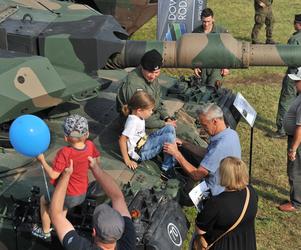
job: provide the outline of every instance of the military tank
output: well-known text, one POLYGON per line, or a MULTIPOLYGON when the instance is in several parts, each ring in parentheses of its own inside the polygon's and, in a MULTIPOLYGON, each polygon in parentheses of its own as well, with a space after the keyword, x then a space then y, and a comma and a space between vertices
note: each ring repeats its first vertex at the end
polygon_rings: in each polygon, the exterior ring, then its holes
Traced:
MULTIPOLYGON (((141 249, 180 249, 189 227, 186 219, 178 204, 182 195, 181 188, 187 184, 185 177, 164 182, 160 180, 160 172, 157 161, 146 161, 135 171, 130 170, 123 164, 117 143, 120 130, 119 116, 115 107, 115 96, 119 83, 117 75, 126 76, 126 72, 121 69, 138 65, 143 54, 148 50, 156 49, 163 55, 163 67, 182 68, 202 67, 229 68, 245 68, 249 66, 276 65, 296 66, 301 64, 301 49, 297 46, 275 45, 252 45, 247 42, 238 41, 229 34, 187 34, 175 42, 149 41, 134 41, 128 40, 129 35, 112 16, 104 15, 85 5, 53 0, 5 0, 0 0, 0 122, 1 126, 0 147, 0 249, 59 249, 60 243, 54 240, 50 245, 30 237, 30 225, 38 220, 38 196, 45 191, 45 183, 40 166, 35 159, 25 157, 15 152, 9 142, 8 133, 11 122, 21 114, 34 114, 44 119, 51 131, 51 144, 46 154, 47 160, 51 162, 58 149, 65 144, 63 138, 62 123, 65 117, 74 113, 80 114, 88 118, 90 129, 90 137, 101 151, 102 166, 122 187, 130 209, 140 209, 142 217, 136 220, 137 246, 141 249)), ((72 211, 69 215, 75 227, 88 237, 90 230, 89 223, 91 211, 96 204, 107 200, 101 191, 96 191, 91 188, 91 194, 80 209, 72 211)), ((163 77, 159 80, 166 89, 175 84, 175 79, 163 77)), ((176 106, 177 100, 171 100, 171 106, 176 106)))
POLYGON ((115 1, 105 0, 74 0, 71 2, 87 5, 100 12, 105 15, 110 15, 114 16, 120 25, 126 30, 129 35, 131 35, 141 27, 154 16, 157 14, 158 0, 142 0, 138 1, 128 0, 119 0, 115 1))

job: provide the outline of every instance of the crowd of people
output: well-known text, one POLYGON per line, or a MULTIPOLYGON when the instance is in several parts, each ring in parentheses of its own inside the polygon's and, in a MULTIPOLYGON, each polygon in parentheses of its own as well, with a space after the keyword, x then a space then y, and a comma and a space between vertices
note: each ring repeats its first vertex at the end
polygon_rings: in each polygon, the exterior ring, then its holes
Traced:
POLYGON ((57 153, 54 159, 52 166, 49 166, 43 154, 37 157, 45 171, 51 179, 51 182, 55 187, 53 192, 48 192, 40 197, 40 212, 42 225, 33 225, 32 235, 46 241, 51 241, 51 224, 53 224, 58 238, 65 249, 75 250, 100 249, 123 249, 128 250, 135 249, 136 239, 136 235, 134 226, 122 192, 117 184, 111 176, 101 169, 100 164, 100 154, 93 142, 88 140, 89 134, 88 124, 87 119, 79 115, 72 115, 66 118, 63 126, 64 132, 64 138, 68 145, 61 148, 57 153), (101 204, 96 207, 93 214, 93 243, 85 238, 78 235, 73 226, 66 217, 68 209, 72 208, 82 203, 85 199, 88 187, 88 174, 89 168, 95 179, 107 196, 111 199, 112 207, 106 204, 101 204))
MULTIPOLYGON (((249 178, 246 165, 241 159, 241 148, 238 133, 226 125, 223 112, 218 105, 211 103, 202 106, 197 115, 200 124, 209 136, 208 146, 201 161, 192 161, 181 152, 182 138, 177 132, 177 121, 170 116, 162 103, 160 86, 158 80, 163 58, 157 50, 150 50, 144 54, 138 67, 128 74, 117 93, 117 106, 124 123, 124 128, 119 139, 120 151, 125 165, 132 169, 136 169, 141 161, 151 159, 161 154, 162 163, 160 167, 162 182, 177 177, 175 166, 179 168, 194 182, 204 181, 208 188, 208 195, 198 207, 199 211, 195 221, 195 247, 200 249, 209 246, 213 249, 250 250, 256 249, 255 220, 257 209, 258 197, 253 187, 248 184, 249 178)), ((83 116, 71 115, 64 122, 64 137, 68 145, 59 150, 51 167, 42 154, 37 157, 54 185, 54 191, 43 194, 40 200, 41 227, 35 224, 32 230, 33 235, 45 240, 50 240, 52 223, 58 237, 65 249, 135 249, 135 230, 122 192, 111 176, 104 172, 100 165, 100 153, 92 141, 88 140, 89 135, 88 122, 83 116), (80 236, 66 217, 67 210, 84 202, 87 190, 89 169, 93 174, 96 180, 110 199, 112 206, 101 204, 96 207, 93 216, 93 243, 80 236)), ((301 90, 301 67, 299 68, 288 68, 282 87, 277 118, 277 131, 275 137, 279 138, 288 135, 288 172, 290 188, 290 202, 280 205, 279 210, 294 212, 301 206, 301 158, 301 95, 296 96, 301 90)), ((266 23, 266 44, 274 44, 272 37, 273 21, 272 0, 255 0, 255 22, 252 32, 252 43, 259 43, 257 37, 262 24, 266 23)), ((229 69, 205 69, 195 68, 194 74, 203 79, 203 84, 217 88, 221 86, 223 78, 229 73, 229 69)), ((192 32, 209 33, 227 32, 227 30, 215 24, 213 11, 208 8, 202 11, 202 25, 192 32)), ((296 15, 294 21, 295 32, 288 43, 301 45, 301 15, 296 15)))

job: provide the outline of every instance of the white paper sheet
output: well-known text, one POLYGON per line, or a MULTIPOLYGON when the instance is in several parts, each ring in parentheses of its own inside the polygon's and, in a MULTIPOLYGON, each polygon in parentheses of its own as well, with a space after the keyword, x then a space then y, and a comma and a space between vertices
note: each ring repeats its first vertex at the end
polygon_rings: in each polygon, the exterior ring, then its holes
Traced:
POLYGON ((209 189, 205 181, 203 181, 196 186, 189 192, 189 196, 192 201, 198 210, 198 205, 203 196, 209 189))

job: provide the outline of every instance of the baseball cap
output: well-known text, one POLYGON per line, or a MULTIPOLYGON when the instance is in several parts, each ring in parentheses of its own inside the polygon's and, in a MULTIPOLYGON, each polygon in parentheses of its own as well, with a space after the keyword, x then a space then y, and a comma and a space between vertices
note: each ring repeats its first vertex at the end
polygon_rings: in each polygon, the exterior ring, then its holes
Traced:
POLYGON ((120 213, 109 206, 109 205, 105 204, 101 204, 96 207, 93 214, 93 227, 95 228, 97 237, 104 243, 113 243, 120 239, 121 238, 124 231, 125 225, 124 219, 123 218, 120 213))
POLYGON ((288 74, 289 78, 295 81, 297 81, 301 80, 301 67, 297 68, 295 73, 293 74, 288 74))
POLYGON ((71 115, 65 119, 64 126, 63 124, 64 134, 67 136, 76 137, 80 137, 85 135, 88 131, 88 122, 86 118, 76 114, 72 115, 71 115))
POLYGON ((141 64, 142 68, 149 71, 153 71, 157 70, 161 68, 163 63, 162 64, 163 59, 161 55, 157 50, 153 49, 145 53, 141 59, 141 64))

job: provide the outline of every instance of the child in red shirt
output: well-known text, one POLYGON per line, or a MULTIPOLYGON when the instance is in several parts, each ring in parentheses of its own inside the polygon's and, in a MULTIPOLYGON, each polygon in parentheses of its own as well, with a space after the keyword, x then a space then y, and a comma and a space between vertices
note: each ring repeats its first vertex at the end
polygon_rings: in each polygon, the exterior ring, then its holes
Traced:
MULTIPOLYGON (((89 135, 87 118, 77 115, 72 115, 67 117, 64 123, 64 139, 69 145, 62 148, 58 151, 54 160, 52 167, 48 165, 43 154, 39 155, 37 159, 41 164, 50 178, 52 184, 56 185, 56 181, 59 176, 70 163, 70 161, 73 161, 73 166, 74 170, 70 178, 69 183, 67 188, 67 192, 64 204, 64 210, 66 214, 68 209, 81 204, 85 198, 88 186, 88 176, 89 162, 88 157, 97 158, 98 162, 100 154, 93 142, 87 139, 89 135)), ((42 228, 35 226, 32 231, 33 235, 47 241, 51 240, 50 228, 51 222, 49 214, 49 200, 48 195, 42 195, 40 201, 40 211, 42 223, 42 228)))

